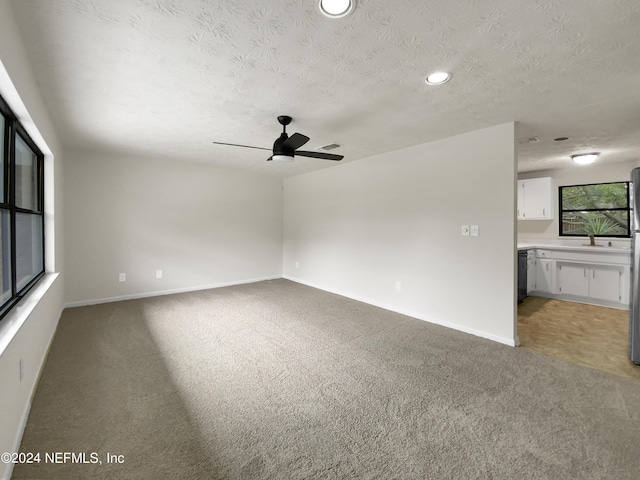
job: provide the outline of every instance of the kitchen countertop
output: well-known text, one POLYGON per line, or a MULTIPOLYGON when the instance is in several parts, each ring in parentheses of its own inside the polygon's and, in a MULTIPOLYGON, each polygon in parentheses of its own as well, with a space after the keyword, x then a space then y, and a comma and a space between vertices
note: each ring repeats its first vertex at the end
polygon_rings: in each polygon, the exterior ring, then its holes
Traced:
POLYGON ((585 252, 587 251, 599 253, 626 254, 630 254, 630 249, 604 246, 581 246, 559 245, 549 245, 534 243, 522 243, 518 242, 517 247, 518 251, 534 249, 563 250, 561 251, 574 251, 585 252))

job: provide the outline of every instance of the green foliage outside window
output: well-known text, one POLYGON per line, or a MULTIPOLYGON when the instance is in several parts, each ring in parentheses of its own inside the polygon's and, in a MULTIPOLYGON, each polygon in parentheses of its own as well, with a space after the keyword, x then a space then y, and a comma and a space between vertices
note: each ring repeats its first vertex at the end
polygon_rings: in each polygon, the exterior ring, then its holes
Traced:
POLYGON ((560 187, 560 202, 561 208, 560 235, 565 236, 588 236, 586 235, 617 237, 629 237, 630 231, 629 182, 624 182, 560 187))

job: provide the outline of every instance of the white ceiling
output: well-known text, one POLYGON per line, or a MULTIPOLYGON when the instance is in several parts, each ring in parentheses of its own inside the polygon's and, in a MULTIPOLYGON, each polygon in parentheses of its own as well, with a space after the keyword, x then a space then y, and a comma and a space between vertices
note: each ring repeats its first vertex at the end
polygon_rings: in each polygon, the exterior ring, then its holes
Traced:
POLYGON ((569 154, 587 151, 602 151, 600 163, 640 159, 640 6, 639 0, 360 0, 349 17, 333 20, 320 15, 316 0, 15 0, 11 2, 44 96, 65 146, 203 161, 285 176, 330 166, 335 162, 297 157, 294 165, 265 162, 270 152, 214 145, 214 141, 270 147, 281 130, 275 116, 286 114, 295 118, 288 130, 311 136, 306 151, 334 142, 344 146, 331 152, 345 155, 344 162, 506 122, 519 121, 521 138, 538 137, 539 142, 519 144, 519 171, 569 167, 569 154), (424 75, 436 70, 449 70, 454 76, 447 84, 431 88, 424 83, 424 75), (566 142, 553 142, 559 136, 571 137, 566 142))

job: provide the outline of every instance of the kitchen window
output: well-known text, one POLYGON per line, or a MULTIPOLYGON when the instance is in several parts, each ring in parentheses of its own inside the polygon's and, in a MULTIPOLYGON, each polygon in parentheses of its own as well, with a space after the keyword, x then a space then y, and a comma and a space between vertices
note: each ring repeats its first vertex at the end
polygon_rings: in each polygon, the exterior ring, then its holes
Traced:
POLYGON ((629 182, 613 182, 607 183, 567 186, 559 187, 559 199, 560 211, 559 232, 560 236, 587 236, 592 235, 596 237, 630 237, 630 219, 629 182))
POLYGON ((0 284, 0 318, 4 316, 20 299, 44 274, 44 156, 31 139, 3 99, 0 96, 0 284))

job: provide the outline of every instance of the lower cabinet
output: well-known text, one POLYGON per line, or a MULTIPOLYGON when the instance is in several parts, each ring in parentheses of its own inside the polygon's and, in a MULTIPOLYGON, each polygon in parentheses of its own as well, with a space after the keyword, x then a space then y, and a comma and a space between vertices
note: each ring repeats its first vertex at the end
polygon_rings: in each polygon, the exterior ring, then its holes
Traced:
POLYGON ((547 293, 553 293, 553 260, 547 259, 538 258, 536 261, 536 285, 535 290, 540 292, 547 293))
POLYGON ((558 293, 588 297, 589 295, 589 287, 588 268, 582 265, 564 264, 557 263, 558 273, 557 279, 558 289, 558 293))
POLYGON ((619 267, 603 267, 591 268, 589 283, 589 294, 590 298, 607 300, 619 302, 623 300, 622 282, 623 270, 619 267))
POLYGON ((562 299, 617 308, 627 308, 629 304, 630 253, 619 250, 601 250, 557 248, 546 246, 542 248, 531 248, 528 253, 528 293, 544 297, 562 299))
POLYGON ((527 293, 529 293, 536 290, 536 281, 537 277, 536 266, 536 261, 535 254, 534 250, 529 250, 527 257, 527 293))
POLYGON ((606 300, 614 302, 622 302, 622 285, 623 267, 610 265, 591 265, 557 262, 557 288, 559 294, 578 296, 599 300, 606 300))

